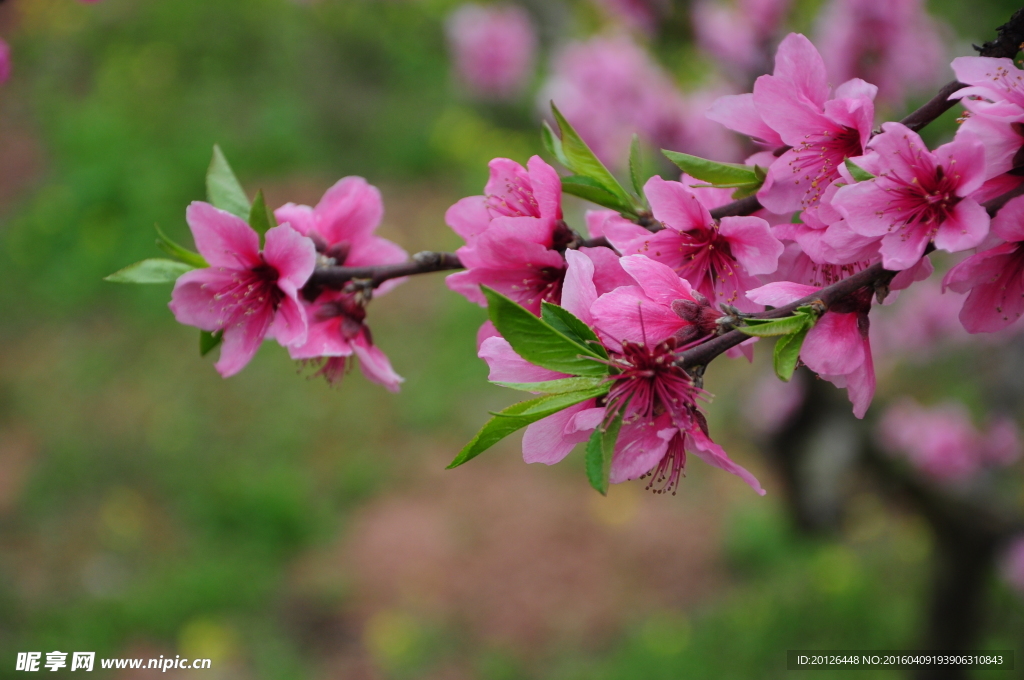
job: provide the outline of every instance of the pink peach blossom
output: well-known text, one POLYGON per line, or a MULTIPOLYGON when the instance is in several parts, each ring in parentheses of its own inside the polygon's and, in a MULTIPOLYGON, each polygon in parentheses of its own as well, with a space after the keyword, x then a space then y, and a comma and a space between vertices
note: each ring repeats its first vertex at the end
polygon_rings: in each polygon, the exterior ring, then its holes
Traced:
POLYGON ((999 239, 997 244, 968 258, 951 269, 943 279, 943 286, 959 293, 969 293, 958 318, 969 333, 996 332, 1018 320, 1024 311, 1024 220, 1024 196, 1011 199, 998 213, 991 224, 993 235, 999 239))
POLYGON ((542 301, 559 302, 566 263, 556 247, 564 248, 572 236, 561 218, 561 182, 553 168, 535 155, 528 163, 528 170, 508 159, 496 159, 490 163, 491 177, 485 189, 486 195, 462 199, 448 210, 445 220, 467 243, 456 251, 467 270, 448 276, 446 282, 450 289, 483 306, 486 302, 479 285, 486 285, 512 298, 535 313, 539 313, 542 301))
POLYGON ((264 250, 260 251, 258 234, 240 218, 203 202, 193 202, 186 211, 186 218, 199 251, 211 267, 190 271, 177 278, 169 306, 179 322, 208 331, 223 331, 223 343, 216 367, 222 376, 228 377, 240 371, 254 356, 264 337, 272 337, 285 347, 306 342, 308 327, 306 313, 298 299, 298 292, 312 274, 316 260, 314 243, 286 224, 267 230, 264 250))
POLYGON ((769 166, 767 179, 757 195, 763 206, 776 213, 784 213, 807 208, 817 204, 826 188, 838 176, 839 168, 847 158, 861 155, 871 132, 877 87, 859 79, 852 79, 839 86, 831 98, 825 65, 816 49, 804 35, 790 34, 781 43, 776 54, 774 74, 758 77, 752 94, 727 96, 719 99, 708 113, 709 117, 772 148, 791 146, 769 166))
POLYGON ((461 81, 472 93, 485 98, 510 99, 522 94, 531 76, 537 44, 536 34, 530 16, 521 6, 510 4, 489 5, 466 4, 459 7, 450 17, 447 23, 447 34, 457 72, 461 81))
MULTIPOLYGON (((603 407, 593 399, 530 425, 523 437, 524 460, 552 464, 562 460, 576 444, 584 441, 612 412, 621 411, 624 420, 611 465, 610 482, 617 483, 651 475, 650 489, 674 492, 685 469, 687 450, 712 465, 736 474, 763 495, 764 491, 750 473, 730 460, 724 450, 709 439, 705 420, 696 407, 696 398, 701 394, 687 374, 673 364, 675 341, 671 336, 687 323, 677 315, 675 323, 646 325, 646 311, 640 313, 635 303, 644 300, 636 296, 620 297, 621 287, 598 298, 593 280, 594 262, 579 252, 567 251, 568 268, 563 299, 567 309, 595 328, 604 340, 616 372, 610 379, 614 381, 603 407), (629 338, 645 338, 635 343, 629 338), (645 323, 637 324, 641 315, 645 323)), ((666 267, 637 255, 623 264, 633 277, 657 297, 648 299, 644 310, 671 309, 669 299, 692 302, 689 285, 666 267)), ((495 337, 484 340, 479 354, 490 364, 490 380, 524 382, 556 379, 565 375, 532 366, 518 357, 504 339, 495 337)))
POLYGON ((899 123, 884 123, 882 133, 871 140, 869 148, 879 156, 881 168, 874 179, 845 186, 837 191, 832 204, 845 218, 852 231, 867 237, 881 237, 880 249, 883 265, 889 270, 904 270, 919 262, 928 243, 934 240, 935 247, 952 253, 975 247, 988 235, 989 219, 985 209, 969 195, 980 187, 985 177, 984 149, 980 141, 970 135, 959 135, 957 139, 930 152, 918 135, 899 123))
POLYGON ((735 305, 743 311, 756 311, 757 307, 743 297, 744 292, 761 284, 754 276, 774 273, 784 246, 772 233, 765 219, 752 216, 722 218, 720 225, 716 225, 709 212, 696 195, 680 182, 668 182, 655 175, 647 183, 644 189, 654 215, 666 228, 653 234, 637 225, 621 220, 607 223, 604 236, 623 254, 641 254, 671 267, 705 297, 718 305, 725 304, 735 305))
MULTIPOLYGON (((374 234, 383 217, 383 204, 379 190, 359 177, 346 177, 330 188, 315 208, 289 203, 274 211, 278 221, 286 221, 313 241, 324 263, 342 266, 369 266, 398 263, 407 260, 407 253, 394 243, 374 234)), ((309 332, 305 341, 289 347, 289 354, 294 359, 311 362, 319 366, 317 373, 333 383, 341 379, 353 355, 358 358, 361 370, 366 378, 396 392, 403 379, 395 373, 386 355, 373 344, 369 328, 366 324, 365 298, 358 294, 326 289, 314 292, 316 298, 302 301, 309 323, 309 332)), ((376 289, 374 295, 382 295, 401 283, 403 279, 392 279, 376 289)))

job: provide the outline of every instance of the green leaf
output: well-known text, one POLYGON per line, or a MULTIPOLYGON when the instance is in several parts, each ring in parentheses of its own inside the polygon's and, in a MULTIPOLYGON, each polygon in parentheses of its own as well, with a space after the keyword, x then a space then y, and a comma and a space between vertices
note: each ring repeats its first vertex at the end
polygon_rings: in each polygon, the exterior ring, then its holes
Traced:
POLYGON ((630 213, 634 212, 631 206, 625 203, 618 197, 607 190, 595 180, 582 175, 573 175, 561 179, 562 191, 604 207, 610 208, 619 212, 630 213))
POLYGON ((586 448, 585 463, 587 476, 591 486, 603 495, 607 495, 609 484, 610 469, 615 447, 621 427, 623 418, 621 409, 609 424, 602 423, 594 432, 588 441, 586 448))
POLYGON ((738 326, 735 328, 748 335, 762 337, 782 336, 797 332, 814 325, 814 316, 808 313, 799 311, 792 316, 779 319, 768 320, 756 319, 745 319, 747 326, 738 326))
POLYGON ((750 184, 760 184, 763 180, 759 178, 754 166, 716 162, 687 154, 666 150, 662 150, 664 155, 686 173, 696 178, 717 186, 736 186, 750 184))
POLYGON ((159 225, 155 225, 157 236, 156 243, 159 248, 172 257, 195 268, 204 268, 209 266, 203 257, 199 254, 183 247, 170 239, 161 229, 159 225))
POLYGON ((200 340, 199 347, 201 356, 205 356, 215 348, 220 345, 223 339, 223 331, 210 332, 208 331, 200 331, 200 340))
POLYGON ((581 320, 564 308, 546 301, 542 305, 541 318, 553 328, 573 340, 590 348, 601 357, 607 359, 607 352, 595 332, 581 320))
POLYGON ((643 188, 644 184, 642 158, 640 144, 638 134, 633 134, 630 147, 629 164, 630 179, 634 190, 637 196, 644 198, 643 188))
POLYGON ((164 259, 154 258, 144 260, 128 266, 104 278, 105 281, 120 283, 145 284, 174 283, 180 275, 195 268, 185 263, 164 259))
POLYGON ((510 344, 517 354, 527 361, 541 367, 572 375, 595 376, 607 375, 609 368, 595 359, 604 359, 590 347, 577 341, 562 333, 518 304, 490 288, 481 286, 483 292, 488 301, 488 310, 490 318, 499 332, 510 344))
POLYGON ((848 157, 845 161, 846 167, 852 177, 858 182, 870 180, 875 178, 875 175, 861 168, 852 162, 848 157))
POLYGON ((622 204, 627 205, 631 203, 629 196, 616 179, 580 137, 552 102, 551 107, 557 124, 561 133, 561 147, 566 161, 565 165, 573 172, 595 180, 601 187, 621 200, 622 204))
POLYGON ((780 337, 776 342, 774 350, 774 368, 777 375, 783 382, 789 382, 796 368, 802 346, 810 327, 808 326, 798 332, 780 337))
POLYGON ((739 200, 755 194, 759 191, 763 183, 759 181, 758 183, 745 184, 738 186, 732 195, 733 200, 739 200))
POLYGON ((548 121, 542 121, 542 142, 544 146, 561 165, 567 168, 569 167, 569 162, 565 155, 561 141, 555 134, 547 122, 548 121))
POLYGON ((219 146, 215 145, 213 149, 213 154, 206 178, 207 196, 210 203, 219 208, 237 216, 244 220, 249 219, 250 206, 249 200, 228 163, 219 146))
POLYGON ((248 218, 248 223, 256 232, 262 236, 271 228, 277 225, 275 218, 266 205, 262 190, 259 190, 252 204, 248 218))
POLYGON ((547 395, 515 404, 495 414, 461 451, 446 469, 451 469, 461 465, 475 457, 512 433, 532 423, 566 408, 603 394, 607 387, 601 386, 593 389, 560 394, 547 395))
POLYGON ((493 381, 493 384, 522 391, 545 394, 558 394, 595 388, 603 384, 610 387, 605 378, 597 377, 573 377, 533 383, 514 383, 493 381))

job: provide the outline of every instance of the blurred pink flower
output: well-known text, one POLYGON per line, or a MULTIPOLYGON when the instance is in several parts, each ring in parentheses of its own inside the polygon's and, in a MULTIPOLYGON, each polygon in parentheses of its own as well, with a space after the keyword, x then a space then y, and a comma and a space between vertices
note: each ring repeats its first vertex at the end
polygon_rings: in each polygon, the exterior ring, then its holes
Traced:
POLYGON ((686 140, 687 103, 668 75, 652 61, 648 53, 627 37, 619 35, 592 38, 586 42, 571 44, 556 57, 552 75, 543 88, 538 100, 542 110, 547 112, 550 101, 554 103, 601 160, 611 167, 621 167, 627 158, 631 137, 635 133, 657 148, 669 148, 684 151, 679 140, 686 140))
POLYGON ((521 6, 509 4, 488 5, 464 4, 447 19, 447 35, 459 78, 472 93, 485 98, 508 99, 522 94, 532 74, 537 42, 534 28, 529 15, 521 6))
POLYGON ((1024 595, 1024 534, 1015 538, 1011 543, 1004 554, 1001 563, 1001 574, 1006 583, 1014 589, 1019 594, 1024 595))
POLYGON ((872 324, 872 344, 877 354, 916 361, 927 361, 941 348, 971 340, 957 317, 964 300, 964 296, 949 292, 944 293, 938 280, 930 279, 921 282, 900 293, 894 303, 880 309, 872 324))
POLYGON ((308 329, 306 313, 298 299, 298 292, 311 276, 316 262, 314 243, 286 224, 268 230, 265 237, 265 249, 260 251, 258 234, 240 218, 204 202, 193 202, 186 211, 186 217, 198 250, 211 266, 186 272, 176 280, 169 306, 180 324, 195 326, 206 331, 223 331, 223 343, 216 369, 225 378, 240 371, 253 357, 265 337, 272 337, 285 346, 305 343, 308 329))
MULTIPOLYGON (((325 263, 343 266, 369 266, 399 263, 407 259, 407 253, 394 243, 374 234, 383 217, 383 204, 379 190, 360 177, 345 177, 330 188, 315 208, 289 203, 274 211, 279 222, 287 222, 312 240, 325 263)), ((395 373, 386 355, 373 344, 370 330, 366 323, 365 300, 358 294, 326 289, 319 292, 313 301, 303 300, 309 322, 309 331, 306 341, 289 347, 289 354, 294 359, 311 362, 319 366, 317 373, 333 384, 342 378, 353 355, 358 358, 361 371, 370 380, 396 392, 403 379, 395 373)), ((405 280, 393 279, 376 288, 374 295, 381 296, 405 280)))
POLYGON ((1015 424, 1007 419, 999 419, 990 424, 987 432, 980 432, 974 425, 966 408, 960 402, 947 402, 931 407, 923 407, 910 399, 905 399, 888 408, 881 421, 878 430, 879 442, 892 453, 904 455, 914 467, 930 477, 943 482, 967 481, 984 468, 1006 466, 1018 459, 1021 452, 1018 431, 1015 424))
POLYGON ((761 374, 743 401, 743 415, 756 433, 763 435, 772 435, 787 425, 788 421, 796 412, 803 402, 807 391, 807 385, 803 372, 796 372, 788 383, 779 380, 773 372, 769 371, 761 374))
POLYGON ((600 6, 631 29, 639 30, 649 34, 654 33, 661 14, 665 11, 667 3, 665 0, 594 0, 596 4, 600 6))
POLYGON ((779 29, 792 0, 739 0, 733 5, 713 0, 702 0, 693 4, 692 19, 697 40, 702 49, 731 66, 743 75, 753 75, 764 70, 767 48, 779 29))
POLYGON ((10 47, 7 42, 0 39, 0 83, 6 82, 9 78, 12 70, 11 53, 10 47))
POLYGON ((945 77, 943 42, 936 23, 926 12, 922 0, 833 0, 820 16, 816 33, 823 57, 831 75, 839 82, 854 78, 861 78, 878 86, 880 99, 893 106, 899 106, 908 94, 930 90, 945 77))

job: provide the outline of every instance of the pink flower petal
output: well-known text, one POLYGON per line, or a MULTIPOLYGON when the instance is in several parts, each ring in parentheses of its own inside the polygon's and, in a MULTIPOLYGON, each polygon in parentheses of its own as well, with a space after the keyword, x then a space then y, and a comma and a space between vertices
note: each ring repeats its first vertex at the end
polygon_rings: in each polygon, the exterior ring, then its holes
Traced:
POLYGON ((591 432, 581 431, 569 431, 571 421, 581 412, 594 409, 596 400, 588 400, 567 408, 531 424, 525 430, 522 441, 524 461, 528 463, 540 463, 552 465, 561 461, 572 451, 576 444, 587 441, 591 432))
POLYGON ((370 235, 379 225, 383 216, 383 204, 379 190, 369 184, 361 177, 350 176, 340 180, 326 192, 314 210, 318 221, 317 230, 331 244, 350 241, 370 235))
POLYGON ((679 182, 666 181, 656 175, 649 179, 644 189, 655 217, 668 227, 683 232, 698 228, 711 226, 713 222, 709 212, 700 202, 696 195, 679 182))
POLYGON ((749 291, 746 294, 749 299, 761 305, 770 305, 774 307, 780 307, 817 292, 820 288, 811 286, 789 282, 774 282, 749 291))
POLYGON ((784 250, 784 245, 772 234, 767 222, 759 217, 726 217, 721 220, 720 234, 727 239, 733 256, 750 275, 764 275, 774 273, 778 267, 778 260, 784 250))
POLYGON ((212 267, 223 267, 233 269, 248 269, 260 264, 258 235, 245 221, 238 217, 204 202, 192 202, 186 210, 186 219, 192 232, 197 249, 212 267))
POLYGON ((574 250, 567 250, 565 254, 567 265, 560 305, 588 325, 592 325, 593 321, 590 310, 591 306, 598 297, 596 288, 594 284, 594 265, 592 260, 584 254, 574 250))
POLYGON ((811 370, 819 374, 844 375, 854 372, 865 360, 865 349, 863 340, 858 327, 858 314, 826 312, 808 333, 799 356, 811 370))
POLYGON ((534 365, 521 358, 512 348, 508 341, 499 336, 485 339, 481 344, 477 355, 486 362, 490 370, 488 380, 495 382, 524 383, 543 382, 568 377, 567 375, 534 365))
POLYGON ((985 208, 972 199, 967 198, 960 201, 942 224, 934 239, 936 248, 950 252, 957 252, 978 246, 989 233, 990 219, 985 208))
POLYGON ((761 496, 765 495, 765 491, 754 476, 744 468, 731 460, 723 448, 704 435, 700 429, 696 427, 687 432, 687 449, 707 464, 726 471, 739 477, 761 496))
POLYGON ((360 333, 353 342, 354 351, 359 360, 360 369, 364 376, 372 382, 382 385, 391 392, 398 392, 403 378, 394 371, 385 353, 374 345, 370 344, 364 333, 360 333))
POLYGON ((688 282, 680 277, 672 268, 643 255, 629 255, 621 258, 620 262, 622 267, 640 286, 648 298, 657 303, 668 306, 674 301, 679 299, 693 300, 692 288, 688 282))
POLYGON ((297 290, 306 284, 312 274, 316 264, 316 249, 311 239, 302 235, 288 225, 281 225, 268 230, 265 235, 265 247, 263 253, 264 261, 278 271, 279 283, 287 281, 297 290))
POLYGON ((673 426, 666 413, 654 421, 641 420, 623 425, 617 443, 611 466, 610 479, 611 483, 620 483, 641 477, 651 471, 664 456, 673 437, 678 435, 678 430, 673 426))
POLYGON ((775 147, 783 146, 784 143, 778 133, 766 124, 755 107, 752 93, 737 95, 729 95, 718 98, 712 105, 707 114, 708 118, 719 123, 732 130, 747 135, 768 145, 775 147))

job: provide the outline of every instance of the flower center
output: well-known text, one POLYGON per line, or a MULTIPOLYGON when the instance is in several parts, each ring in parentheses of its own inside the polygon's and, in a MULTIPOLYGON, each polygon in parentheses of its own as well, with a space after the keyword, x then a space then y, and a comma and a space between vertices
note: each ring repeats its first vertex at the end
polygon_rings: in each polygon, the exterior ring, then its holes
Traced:
POLYGON ((801 205, 806 208, 818 203, 824 191, 838 175, 838 167, 849 157, 860 155, 863 149, 859 131, 844 125, 841 129, 825 130, 819 134, 809 134, 803 142, 793 148, 794 156, 789 162, 792 173, 796 175, 795 184, 807 183, 804 196, 801 200, 801 205))
POLYGON ((934 236, 940 226, 949 216, 955 207, 962 199, 956 193, 961 177, 954 169, 955 159, 949 162, 953 171, 949 173, 940 165, 931 173, 922 168, 909 181, 895 174, 884 175, 889 181, 886 191, 890 193, 891 198, 882 212, 893 216, 889 231, 900 230, 918 225, 926 227, 930 235, 934 236))
POLYGON ((668 413, 676 426, 681 428, 689 425, 692 417, 691 412, 696 409, 696 399, 702 392, 683 369, 675 364, 676 341, 673 337, 652 348, 643 343, 623 341, 620 355, 612 359, 611 365, 620 372, 611 376, 613 383, 608 395, 608 404, 611 411, 623 409, 624 422, 634 422, 638 420, 652 420, 663 413, 668 413))
POLYGON ((254 315, 265 315, 268 325, 284 296, 284 292, 277 286, 279 275, 277 270, 265 262, 251 269, 234 271, 232 275, 230 285, 214 294, 214 300, 220 303, 226 315, 224 327, 236 324, 241 325, 254 315))
POLYGON ((519 217, 525 216, 532 217, 541 217, 539 207, 534 195, 532 187, 528 179, 521 177, 516 177, 506 183, 504 195, 492 194, 487 196, 485 202, 490 211, 498 216, 519 217))

